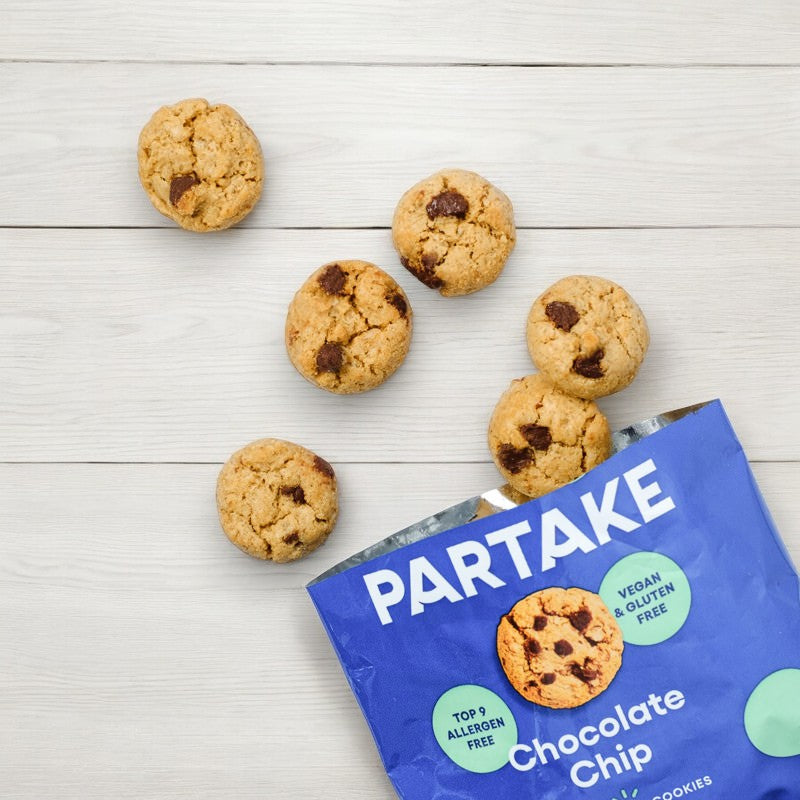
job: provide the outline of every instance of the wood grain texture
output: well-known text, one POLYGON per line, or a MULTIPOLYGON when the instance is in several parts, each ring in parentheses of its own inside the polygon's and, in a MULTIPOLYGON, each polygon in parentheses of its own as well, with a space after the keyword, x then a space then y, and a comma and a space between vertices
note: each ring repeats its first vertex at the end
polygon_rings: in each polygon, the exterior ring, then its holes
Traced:
POLYGON ((401 193, 419 179, 444 166, 462 166, 483 173, 511 196, 520 227, 608 226, 795 225, 800 217, 800 125, 800 68, 669 69, 571 69, 194 65, 114 64, 0 64, 5 103, 0 135, 7 162, 0 175, 0 226, 171 226, 148 202, 136 175, 136 141, 141 128, 157 106, 197 94, 235 106, 255 129, 265 150, 267 176, 264 196, 244 227, 387 227, 401 193))
POLYGON ((6 57, 21 59, 79 59, 169 61, 276 61, 476 63, 676 63, 798 63, 800 59, 800 12, 793 0, 760 0, 755 4, 726 0, 673 0, 666 4, 650 0, 530 0, 496 0, 491 3, 435 3, 412 0, 399 5, 388 0, 351 0, 332 4, 323 0, 272 0, 268 3, 239 0, 220 3, 209 0, 182 0, 170 3, 148 0, 110 7, 99 0, 65 0, 58 5, 44 0, 10 0, 4 4, 4 29, 0 37, 0 49, 6 57))
MULTIPOLYGON (((94 800, 147 798, 201 800, 298 797, 304 800, 389 800, 394 797, 364 722, 303 587, 318 572, 398 528, 496 484, 496 474, 489 464, 433 465, 350 465, 337 465, 342 494, 341 520, 328 543, 307 560, 291 565, 271 565, 251 559, 231 546, 218 527, 213 496, 218 465, 0 465, 0 485, 4 486, 0 532, 0 671, 1 773, 15 800, 94 800)), ((757 464, 754 468, 765 498, 796 562, 800 560, 800 517, 795 500, 800 464, 757 464)))
POLYGON ((533 370, 524 345, 524 322, 531 299, 559 277, 578 272, 606 275, 625 285, 643 306, 651 327, 652 347, 638 380, 627 391, 601 402, 614 428, 667 409, 720 395, 752 460, 766 500, 797 564, 800 560, 798 379, 800 207, 800 5, 792 0, 500 0, 484 3, 294 0, 144 0, 128 5, 88 0, 6 0, 0 29, 0 446, 0 795, 19 800, 390 800, 394 797, 365 723, 303 587, 312 576, 394 530, 501 482, 484 444, 488 413, 509 379, 533 370), (296 375, 283 350, 283 322, 288 301, 307 275, 325 260, 366 257, 391 271, 408 292, 416 315, 410 359, 384 387, 359 397, 341 398, 318 391, 296 375), (236 106, 262 139, 268 172, 263 200, 241 228, 207 238, 180 232, 150 206, 136 176, 136 139, 157 106, 197 95, 236 106), (495 285, 472 297, 443 300, 400 269, 387 230, 397 198, 411 183, 446 165, 479 170, 511 196, 522 232, 506 271, 495 285), (227 542, 216 520, 214 486, 220 463, 241 444, 266 434, 299 440, 334 462, 340 482, 341 519, 329 543, 302 563, 274 566, 250 559, 227 542), (197 463, 89 464, 85 461, 197 463))
POLYGON ((752 459, 796 460, 800 441, 795 364, 800 286, 796 274, 800 229, 750 230, 523 231, 504 273, 494 285, 469 297, 444 299, 420 284, 399 266, 387 231, 241 231, 204 237, 173 230, 113 231, 0 230, 0 330, 6 351, 0 363, 0 461, 220 461, 248 440, 272 435, 304 443, 332 461, 486 461, 486 425, 493 406, 511 379, 534 371, 523 337, 531 300, 557 279, 572 273, 600 274, 623 284, 642 306, 651 326, 651 349, 637 379, 629 389, 599 402, 616 428, 663 411, 719 396, 725 403, 752 459), (284 346, 284 314, 294 292, 316 266, 336 258, 365 258, 389 269, 408 292, 416 318, 409 359, 385 385, 363 395, 334 396, 306 383, 289 363, 284 346))

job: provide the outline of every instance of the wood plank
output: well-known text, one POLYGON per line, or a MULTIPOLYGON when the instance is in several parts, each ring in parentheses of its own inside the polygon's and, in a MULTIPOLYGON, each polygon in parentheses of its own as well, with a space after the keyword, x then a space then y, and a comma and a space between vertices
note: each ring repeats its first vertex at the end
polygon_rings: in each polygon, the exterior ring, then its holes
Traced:
MULTIPOLYGON (((13 787, 14 800, 138 798, 254 798, 294 796, 310 800, 389 800, 393 797, 367 729, 302 585, 314 574, 396 528, 493 485, 495 474, 490 465, 341 465, 342 509, 340 524, 327 544, 305 561, 292 565, 270 565, 250 559, 227 542, 216 522, 213 491, 217 465, 0 465, 2 494, 0 549, 0 671, 4 785, 13 787)), ((756 477, 796 563, 800 561, 800 514, 795 503, 800 464, 756 464, 756 477)))
POLYGON ((249 227, 387 227, 400 194, 417 180, 444 166, 458 165, 481 172, 506 191, 514 203, 520 227, 759 225, 796 225, 800 214, 800 125, 800 68, 679 69, 571 69, 103 64, 6 64, 0 64, 6 111, 0 119, 0 140, 11 157, 0 174, 0 226, 172 226, 148 203, 136 176, 136 143, 139 130, 158 105, 198 93, 236 106, 259 134, 266 154, 267 181, 263 200, 244 224, 249 227))
POLYGON ((530 301, 554 281, 573 272, 605 275, 625 285, 646 311, 653 343, 637 381, 624 392, 600 401, 615 428, 663 411, 718 396, 723 399, 751 458, 758 460, 796 460, 800 446, 796 344, 800 335, 800 284, 796 276, 800 229, 524 231, 503 275, 494 285, 470 297, 445 299, 422 286, 398 265, 387 231, 237 231, 203 238, 173 230, 0 230, 0 276, 0 461, 223 461, 233 449, 254 438, 273 435, 305 443, 332 461, 486 461, 485 430, 494 403, 512 378, 534 371, 523 338, 530 301), (359 396, 332 396, 303 381, 285 356, 283 328, 287 304, 308 273, 327 260, 362 257, 387 267, 408 291, 415 314, 414 340, 407 362, 384 386, 359 396))
POLYGON ((799 63, 800 13, 792 0, 764 0, 749 4, 720 0, 673 0, 668 4, 630 0, 572 0, 568 4, 558 0, 497 0, 490 5, 433 3, 409 0, 400 7, 386 0, 355 0, 334 4, 318 0, 272 0, 267 4, 241 0, 221 4, 208 0, 167 3, 150 0, 110 8, 99 0, 67 0, 55 5, 45 0, 12 0, 6 3, 0 57, 26 59, 78 59, 172 61, 294 61, 372 62, 567 63, 799 63))
POLYGON ((52 796, 85 800, 115 798, 277 798, 291 795, 309 800, 375 800, 394 797, 366 727, 303 587, 311 577, 383 535, 489 487, 497 480, 493 468, 486 464, 458 466, 338 466, 342 510, 337 530, 323 549, 296 565, 268 565, 245 556, 227 542, 216 521, 213 495, 217 466, 0 466, 3 491, 0 544, 0 671, 4 785, 14 788, 14 800, 52 796), (394 492, 402 484, 408 492, 402 499, 394 492))

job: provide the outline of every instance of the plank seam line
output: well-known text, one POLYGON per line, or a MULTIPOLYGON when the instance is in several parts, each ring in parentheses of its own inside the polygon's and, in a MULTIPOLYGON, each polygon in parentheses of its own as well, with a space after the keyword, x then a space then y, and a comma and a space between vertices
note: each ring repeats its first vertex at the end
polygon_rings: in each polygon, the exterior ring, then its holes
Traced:
MULTIPOLYGON (((126 461, 104 460, 82 460, 78 461, 0 461, 0 466, 76 466, 80 465, 95 466, 216 466, 221 467, 224 462, 220 461, 126 461)), ((406 461, 387 461, 339 460, 334 462, 335 465, 392 466, 407 466, 411 465, 430 466, 477 465, 490 465, 494 463, 490 460, 442 461, 410 460, 406 461)), ((748 459, 749 464, 764 464, 785 465, 800 464, 800 459, 748 459)))
POLYGON ((630 68, 659 70, 664 69, 681 69, 685 70, 717 68, 794 69, 800 67, 800 62, 665 62, 586 62, 564 61, 519 62, 511 61, 461 61, 439 62, 411 61, 407 62, 393 61, 378 62, 372 61, 325 60, 199 60, 185 59, 163 60, 139 59, 104 59, 100 58, 70 59, 20 58, 0 58, 0 63, 17 64, 110 64, 213 66, 276 66, 319 67, 418 68, 446 68, 531 69, 626 69, 630 68))
MULTIPOLYGON (((800 228, 800 224, 761 223, 749 224, 730 224, 685 224, 663 225, 656 224, 624 225, 517 225, 515 230, 535 231, 562 230, 566 231, 641 230, 794 230, 800 228)), ((34 225, 0 224, 0 230, 66 230, 97 231, 104 230, 135 231, 154 230, 180 232, 180 228, 166 225, 34 225)), ((227 235, 233 235, 245 231, 391 231, 389 226, 356 226, 250 226, 234 228, 227 235)))

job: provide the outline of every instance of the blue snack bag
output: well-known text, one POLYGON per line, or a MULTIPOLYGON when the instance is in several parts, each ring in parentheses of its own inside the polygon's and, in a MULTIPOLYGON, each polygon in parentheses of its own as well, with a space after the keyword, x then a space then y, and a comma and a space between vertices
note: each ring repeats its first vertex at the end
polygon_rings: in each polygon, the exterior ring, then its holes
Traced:
POLYGON ((506 798, 629 800, 797 800, 800 796, 800 584, 721 404, 717 401, 636 425, 614 436, 617 453, 577 481, 518 507, 497 490, 436 515, 341 563, 307 587, 369 725, 384 764, 399 796, 405 800, 480 800, 506 798))

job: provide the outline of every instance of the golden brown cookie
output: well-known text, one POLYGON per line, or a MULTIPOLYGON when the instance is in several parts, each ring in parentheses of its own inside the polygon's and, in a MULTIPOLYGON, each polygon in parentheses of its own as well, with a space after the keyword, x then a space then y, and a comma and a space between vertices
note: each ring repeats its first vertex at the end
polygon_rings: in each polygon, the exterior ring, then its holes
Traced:
POLYGON ((290 359, 302 376, 319 387, 335 393, 345 394, 361 392, 377 387, 397 370, 408 352, 412 331, 412 313, 408 298, 394 279, 373 264, 356 260, 343 260, 323 265, 310 276, 296 294, 289 307, 285 326, 286 346, 290 359))
POLYGON ((564 394, 539 373, 512 381, 496 406, 490 421, 488 435, 489 447, 498 469, 513 488, 530 497, 538 497, 573 480, 606 459, 610 455, 611 437, 608 422, 595 403, 564 394))
POLYGON ((514 246, 516 237, 512 205, 507 196, 477 173, 447 168, 416 184, 403 195, 395 210, 392 228, 393 240, 402 264, 424 284, 445 296, 464 295, 474 292, 493 282, 500 274, 514 246))
POLYGON ((217 502, 220 521, 224 532, 235 545, 252 556, 277 562, 293 561, 310 553, 324 542, 335 525, 338 510, 336 477, 330 464, 312 452, 296 444, 278 439, 262 439, 249 444, 232 455, 222 468, 217 482, 217 502))
POLYGON ((535 300, 529 314, 527 326, 527 342, 534 364, 562 390, 577 397, 591 399, 611 394, 624 388, 632 382, 643 360, 649 344, 649 335, 646 321, 639 307, 622 287, 604 278, 578 275, 562 279, 548 289, 535 300))
POLYGON ((497 648, 499 659, 509 681, 516 691, 529 701, 552 708, 573 708, 584 704, 601 693, 610 685, 621 665, 624 645, 621 631, 609 610, 598 595, 580 588, 551 587, 534 593, 522 599, 500 620, 497 630, 497 648))
POLYGON ((188 99, 171 106, 165 106, 156 111, 140 133, 138 151, 139 175, 142 185, 155 208, 187 230, 205 232, 228 228, 243 219, 255 205, 261 195, 264 173, 261 149, 257 137, 235 110, 225 104, 211 105, 204 99, 188 99))

